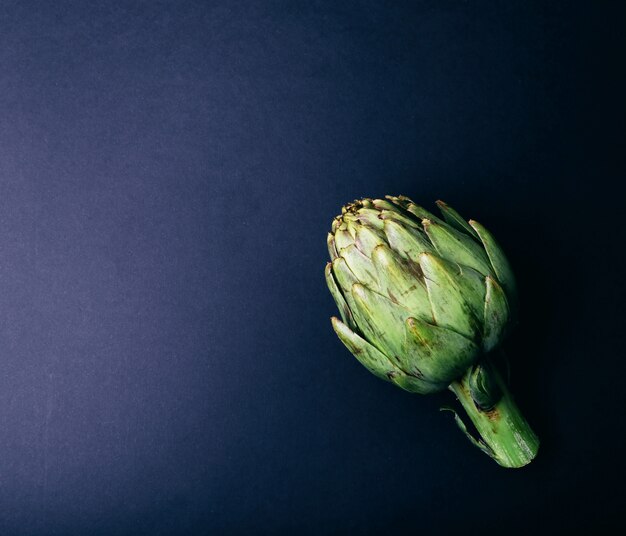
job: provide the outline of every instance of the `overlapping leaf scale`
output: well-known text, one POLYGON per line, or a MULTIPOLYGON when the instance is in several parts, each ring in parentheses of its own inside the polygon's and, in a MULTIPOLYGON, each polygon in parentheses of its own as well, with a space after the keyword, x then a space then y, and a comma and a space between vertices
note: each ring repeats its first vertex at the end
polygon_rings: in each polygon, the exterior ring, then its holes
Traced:
POLYGON ((468 268, 464 269, 431 253, 423 253, 420 257, 420 265, 423 271, 435 322, 439 326, 453 330, 471 339, 475 338, 479 334, 482 321, 482 313, 478 314, 484 303, 485 289, 480 274, 468 268))
POLYGON ((412 315, 426 320, 433 321, 433 317, 428 294, 419 265, 403 258, 386 245, 379 245, 373 250, 372 261, 377 272, 380 283, 380 291, 394 302, 403 305, 412 315))
POLYGON ((337 258, 338 256, 338 252, 337 250, 335 241, 334 236, 332 233, 328 233, 327 240, 327 245, 329 254, 331 261, 337 258))
POLYGON ((510 265, 504 253, 491 233, 482 225, 474 220, 470 220, 469 223, 476 232, 482 242, 487 255, 495 273, 497 279, 509 297, 516 302, 517 292, 515 278, 510 265))
POLYGON ((353 330, 358 329, 354 321, 352 313, 346 300, 334 277, 332 267, 332 263, 327 263, 325 270, 325 277, 327 285, 338 308, 343 321, 346 324, 353 330))
POLYGON ((374 228, 364 225, 359 225, 356 229, 356 234, 355 239, 357 248, 367 257, 371 257, 373 251, 377 246, 386 244, 386 238, 383 233, 378 231, 374 228))
POLYGON ((340 250, 340 255, 346 262, 352 273, 356 276, 357 280, 372 289, 377 290, 379 289, 379 283, 376 271, 370 258, 368 257, 359 250, 354 243, 349 246, 340 250))
POLYGON ((474 229, 463 218, 457 211, 442 201, 438 200, 436 203, 447 223, 456 229, 478 239, 478 235, 474 229))
MULTIPOLYGON (((356 305, 355 318, 365 339, 373 345, 408 377, 395 377, 391 380, 406 389, 414 391, 418 387, 420 392, 435 392, 446 388, 449 382, 447 378, 449 372, 440 371, 433 375, 432 371, 436 369, 436 365, 427 360, 431 356, 423 346, 411 345, 413 341, 408 339, 406 334, 407 310, 384 297, 358 284, 353 286, 352 292, 356 305), (422 349, 425 353, 424 358, 420 359, 419 354, 422 349), (446 377, 447 382, 438 380, 439 377, 446 377)), ((466 360, 466 353, 460 353, 458 359, 466 360)))
POLYGON ((352 312, 355 310, 356 305, 354 302, 351 291, 353 285, 359 281, 351 271, 343 258, 339 257, 332 262, 332 271, 335 279, 347 304, 352 312))
POLYGON ((339 252, 343 249, 349 246, 354 243, 354 239, 350 233, 347 229, 347 225, 343 224, 343 228, 339 227, 334 234, 336 247, 339 252))
POLYGON ((448 225, 424 219, 423 224, 425 232, 438 253, 444 258, 455 263, 471 267, 484 275, 492 274, 492 268, 487 255, 484 250, 475 240, 463 233, 454 229, 448 225))
POLYGON ((417 263, 419 262, 419 254, 434 251, 426 236, 421 231, 412 229, 410 230, 404 226, 392 220, 386 220, 384 223, 384 231, 388 242, 393 249, 405 258, 417 263))
POLYGON ((406 210, 409 212, 417 219, 421 222, 425 219, 443 224, 444 224, 443 220, 442 220, 421 206, 416 204, 411 201, 407 205, 406 210))
POLYGON ((420 223, 402 213, 398 211, 385 210, 381 212, 380 217, 383 221, 393 221, 401 225, 419 230, 421 227, 420 223))
POLYGON ((421 319, 412 317, 407 319, 405 325, 406 329, 405 333, 404 348, 406 359, 426 377, 432 383, 438 384, 444 388, 453 380, 458 377, 476 360, 480 353, 480 348, 470 339, 456 332, 440 326, 434 325, 421 319))
POLYGON ((382 231, 383 225, 383 220, 379 218, 380 212, 374 209, 370 208, 360 208, 357 213, 357 219, 363 224, 377 229, 382 231))
POLYGON ((486 278, 486 292, 484 308, 483 333, 483 350, 486 352, 493 350, 503 338, 505 332, 510 319, 510 313, 507 298, 504 291, 497 281, 488 275, 486 278))
POLYGON ((340 339, 355 357, 371 372, 378 377, 390 382, 393 377, 404 373, 388 359, 386 355, 382 353, 372 345, 353 331, 344 323, 334 316, 331 320, 333 328, 340 339))
POLYGON ((365 339, 394 361, 399 364, 403 335, 403 325, 410 312, 403 307, 362 284, 357 283, 352 286, 351 292, 355 307, 353 314, 356 323, 365 339))

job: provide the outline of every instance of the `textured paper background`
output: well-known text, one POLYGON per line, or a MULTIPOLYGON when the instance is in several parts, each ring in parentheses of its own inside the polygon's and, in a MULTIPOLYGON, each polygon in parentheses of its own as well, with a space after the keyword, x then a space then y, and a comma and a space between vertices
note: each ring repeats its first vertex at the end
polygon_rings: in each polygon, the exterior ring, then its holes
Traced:
POLYGON ((562 2, 7 2, 0 4, 0 534, 7 535, 434 533, 562 533, 620 523, 624 442, 624 368, 623 199, 617 188, 624 175, 623 12, 597 4, 562 2), (430 207, 440 197, 495 231, 517 270, 523 301, 520 328, 508 346, 513 368, 513 392, 544 443, 537 461, 521 472, 504 471, 472 447, 438 406, 451 401, 447 394, 426 398, 408 395, 368 375, 336 340, 327 319, 336 312, 323 280, 326 230, 341 204, 360 196, 378 196, 401 192, 430 207))

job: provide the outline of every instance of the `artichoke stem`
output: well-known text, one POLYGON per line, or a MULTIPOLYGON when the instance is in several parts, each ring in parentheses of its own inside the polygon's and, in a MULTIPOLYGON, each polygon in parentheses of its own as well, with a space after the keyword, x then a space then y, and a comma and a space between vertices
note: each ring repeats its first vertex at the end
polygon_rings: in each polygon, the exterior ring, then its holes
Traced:
POLYGON ((474 425, 479 434, 478 445, 500 465, 509 468, 517 468, 525 466, 535 458, 539 447, 539 440, 520 411, 501 376, 494 366, 489 366, 489 372, 503 394, 490 409, 481 409, 472 398, 470 389, 471 367, 461 379, 451 383, 449 389, 453 391, 461 403, 474 425))

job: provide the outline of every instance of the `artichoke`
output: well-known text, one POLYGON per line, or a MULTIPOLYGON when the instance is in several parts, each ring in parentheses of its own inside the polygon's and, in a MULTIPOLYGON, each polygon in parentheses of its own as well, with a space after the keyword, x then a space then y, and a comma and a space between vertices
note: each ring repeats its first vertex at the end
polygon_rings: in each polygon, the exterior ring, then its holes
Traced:
POLYGON ((331 318, 335 333, 361 364, 376 376, 413 393, 428 394, 450 389, 457 396, 476 429, 472 435, 455 411, 455 421, 474 444, 505 467, 523 467, 536 456, 540 442, 520 412, 493 361, 492 352, 499 347, 515 321, 516 285, 510 265, 489 231, 475 220, 467 222, 453 209, 441 201, 436 202, 444 219, 438 218, 405 196, 382 199, 361 199, 347 205, 334 220, 328 238, 328 248, 331 259, 325 270, 327 284, 342 318, 331 318))

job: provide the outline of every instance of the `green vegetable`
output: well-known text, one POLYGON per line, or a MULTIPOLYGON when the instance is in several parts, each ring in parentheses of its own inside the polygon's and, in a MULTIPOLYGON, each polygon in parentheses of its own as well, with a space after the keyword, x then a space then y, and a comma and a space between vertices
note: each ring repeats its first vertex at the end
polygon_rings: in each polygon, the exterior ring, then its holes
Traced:
POLYGON ((331 261, 326 267, 326 280, 342 318, 332 317, 332 325, 340 340, 371 373, 412 393, 427 394, 449 389, 455 393, 476 428, 478 438, 473 437, 455 411, 455 420, 472 442, 502 466, 521 467, 532 461, 538 451, 539 441, 514 402, 505 382, 492 362, 491 352, 499 347, 513 323, 516 305, 516 284, 511 268, 502 251, 489 231, 475 220, 467 222, 453 209, 442 202, 437 203, 444 219, 438 218, 407 198, 388 196, 384 199, 362 199, 345 206, 333 222, 327 242, 331 261))

